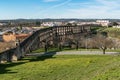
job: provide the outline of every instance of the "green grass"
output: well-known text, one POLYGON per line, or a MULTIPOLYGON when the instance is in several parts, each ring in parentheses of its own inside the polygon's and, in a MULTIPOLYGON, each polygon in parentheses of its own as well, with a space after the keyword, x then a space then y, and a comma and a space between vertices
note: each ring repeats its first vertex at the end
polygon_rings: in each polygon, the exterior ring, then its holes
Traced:
POLYGON ((97 32, 107 32, 108 36, 111 37, 120 39, 120 35, 119 37, 120 33, 120 29, 118 28, 103 28, 102 30, 102 28, 97 32))
POLYGON ((53 55, 55 56, 33 57, 24 58, 23 60, 22 60, 18 62, 13 63, 1 64, 0 67, 0 80, 120 80, 120 56, 106 55, 86 55, 87 56, 81 55, 62 55, 57 56, 53 55))
MULTIPOLYGON (((63 48, 62 51, 103 51, 99 49, 83 49, 79 48, 78 50, 74 49, 67 48, 63 48)), ((44 48, 40 48, 42 49, 38 49, 32 52, 33 53, 40 53, 45 52, 44 48)), ((120 49, 110 50, 111 49, 107 50, 105 51, 107 52, 120 52, 120 49)), ((49 52, 56 51, 60 51, 56 48, 51 48, 47 51, 49 52)))
POLYGON ((116 49, 114 50, 105 50, 108 52, 120 52, 120 49, 116 49))
MULTIPOLYGON (((34 51, 31 52, 33 53, 40 53, 45 52, 45 49, 43 48, 39 49, 38 49, 34 51)), ((58 51, 58 49, 56 48, 52 48, 48 49, 48 52, 58 51)))
MULTIPOLYGON (((62 51, 101 51, 98 49, 83 49, 79 48, 78 50, 74 49, 71 49, 67 47, 65 48, 63 48, 62 51)), ((33 53, 38 53, 45 52, 44 48, 40 48, 42 49, 38 49, 32 52, 33 53)), ((49 51, 47 52, 58 51, 60 50, 57 48, 51 48, 47 50, 49 51)), ((112 49, 112 51, 113 51, 113 50, 112 49)))
POLYGON ((34 51, 31 52, 33 53, 38 53, 45 52, 44 48, 40 48, 42 49, 38 49, 34 51))

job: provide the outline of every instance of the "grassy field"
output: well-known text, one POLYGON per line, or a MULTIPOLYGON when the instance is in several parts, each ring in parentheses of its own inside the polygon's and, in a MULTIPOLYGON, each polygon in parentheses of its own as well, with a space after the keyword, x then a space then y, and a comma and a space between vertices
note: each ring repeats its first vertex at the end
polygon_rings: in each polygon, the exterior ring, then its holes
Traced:
MULTIPOLYGON (((67 48, 63 48, 62 51, 103 51, 99 49, 77 49, 79 50, 67 48)), ((40 53, 45 52, 44 48, 40 48, 42 49, 38 49, 32 52, 33 53, 40 53)), ((120 52, 120 49, 116 49, 114 50, 106 50, 106 52, 120 52)), ((47 51, 49 52, 56 51, 60 51, 56 48, 52 48, 47 51)))
POLYGON ((22 60, 18 62, 13 63, 1 64, 0 65, 0 80, 120 80, 120 56, 110 55, 90 55, 58 55, 60 56, 52 55, 54 56, 40 57, 31 57, 25 58, 22 60))
POLYGON ((98 32, 107 32, 107 34, 109 37, 116 38, 120 39, 120 35, 119 37, 120 33, 120 29, 118 28, 101 28, 101 30, 100 28, 98 32))

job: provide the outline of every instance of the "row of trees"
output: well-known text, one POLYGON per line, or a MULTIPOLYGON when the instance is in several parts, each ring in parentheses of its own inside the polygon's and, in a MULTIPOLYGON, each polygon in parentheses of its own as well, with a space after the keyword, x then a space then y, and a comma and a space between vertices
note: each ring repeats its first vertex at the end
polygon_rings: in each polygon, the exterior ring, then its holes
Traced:
POLYGON ((15 23, 9 22, 5 25, 0 26, 1 27, 15 27, 19 26, 24 27, 31 27, 36 26, 40 27, 42 23, 38 21, 39 22, 27 22, 15 23))
POLYGON ((92 48, 98 48, 102 50, 103 52, 104 55, 107 48, 108 49, 109 48, 110 49, 115 47, 113 46, 115 42, 110 38, 107 37, 102 35, 98 35, 92 38, 91 39, 88 44, 88 46, 90 46, 92 48))
POLYGON ((74 36, 74 38, 70 38, 71 44, 72 45, 76 45, 76 49, 81 48, 94 49, 101 49, 103 52, 104 55, 107 49, 112 49, 119 48, 120 46, 119 47, 118 41, 114 40, 116 39, 111 38, 101 35, 96 35, 93 37, 87 37, 77 38, 77 40, 74 36))

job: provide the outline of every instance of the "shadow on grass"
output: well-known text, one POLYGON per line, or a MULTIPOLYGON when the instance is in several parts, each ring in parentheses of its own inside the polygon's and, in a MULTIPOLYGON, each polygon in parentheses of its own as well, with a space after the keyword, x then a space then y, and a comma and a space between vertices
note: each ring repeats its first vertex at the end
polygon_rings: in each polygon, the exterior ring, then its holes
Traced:
POLYGON ((16 73, 18 72, 14 72, 7 68, 16 66, 26 63, 24 62, 19 62, 17 63, 10 63, 4 64, 0 64, 0 74, 9 74, 16 73))
POLYGON ((34 55, 34 58, 29 58, 25 60, 28 60, 31 62, 38 61, 43 61, 47 59, 54 58, 53 56, 57 53, 54 51, 52 52, 47 52, 43 54, 39 55, 35 54, 37 55, 34 55))
MULTIPOLYGON (((25 58, 24 58, 20 61, 24 60, 28 60, 29 62, 42 61, 47 60, 45 59, 55 58, 53 56, 57 53, 55 52, 49 52, 39 55, 29 56, 25 58)), ((20 65, 27 63, 28 62, 15 62, 17 63, 12 63, 0 64, 0 74, 13 74, 18 72, 14 72, 8 68, 20 65)))

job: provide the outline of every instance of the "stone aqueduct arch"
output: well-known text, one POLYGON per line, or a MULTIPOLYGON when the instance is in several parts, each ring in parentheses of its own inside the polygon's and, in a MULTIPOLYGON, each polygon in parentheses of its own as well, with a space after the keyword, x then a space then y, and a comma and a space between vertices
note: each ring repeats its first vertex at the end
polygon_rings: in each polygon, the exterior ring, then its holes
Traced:
POLYGON ((44 29, 39 30, 35 32, 29 37, 26 39, 15 48, 13 49, 8 50, 4 52, 0 53, 0 63, 8 62, 17 61, 19 59, 20 59, 25 56, 26 53, 30 53, 32 51, 40 48, 44 46, 45 47, 47 47, 48 44, 52 44, 57 45, 59 46, 64 40, 65 42, 66 37, 69 37, 88 34, 91 32, 91 27, 95 26, 99 26, 97 25, 92 25, 88 24, 90 25, 73 26, 60 26, 52 27, 44 29))

